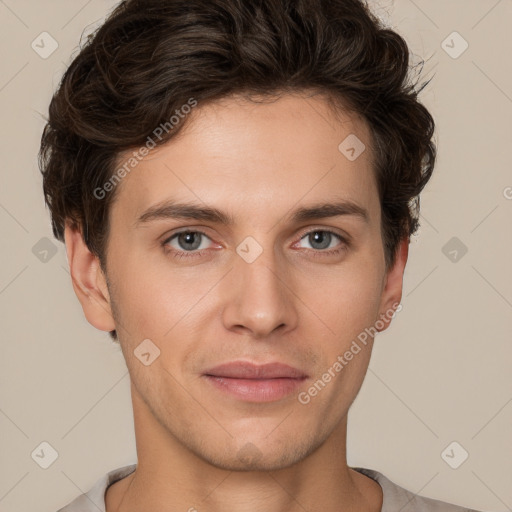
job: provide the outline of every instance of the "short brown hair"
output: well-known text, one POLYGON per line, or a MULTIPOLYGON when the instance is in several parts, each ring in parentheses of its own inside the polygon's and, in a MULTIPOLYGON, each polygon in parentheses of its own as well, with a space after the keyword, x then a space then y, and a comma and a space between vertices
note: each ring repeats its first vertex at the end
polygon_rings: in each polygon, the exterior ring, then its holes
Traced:
MULTIPOLYGON (((409 79, 410 55, 406 42, 398 33, 383 25, 363 0, 122 0, 97 31, 90 35, 66 71, 50 103, 48 121, 43 131, 39 156, 45 200, 51 212, 53 234, 63 242, 65 222, 81 230, 85 242, 106 271, 106 243, 109 232, 109 209, 117 189, 100 199, 94 191, 112 179, 121 152, 144 145, 152 133, 193 97, 199 105, 236 94, 270 96, 287 92, 318 91, 363 117, 371 129, 374 164, 382 211, 381 230, 387 268, 394 264, 399 241, 414 234, 419 225, 419 195, 431 176, 436 158, 436 147, 433 141, 434 119, 416 97, 430 80, 419 87, 409 79)), ((177 135, 186 123, 181 122, 161 134, 156 144, 161 145, 177 135)))

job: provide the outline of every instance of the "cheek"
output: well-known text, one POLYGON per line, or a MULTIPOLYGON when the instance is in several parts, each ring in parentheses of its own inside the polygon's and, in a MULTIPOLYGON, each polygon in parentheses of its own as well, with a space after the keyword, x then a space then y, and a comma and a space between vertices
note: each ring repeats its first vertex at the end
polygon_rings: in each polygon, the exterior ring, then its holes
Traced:
POLYGON ((381 279, 380 268, 372 261, 361 261, 356 264, 340 268, 322 281, 316 280, 317 285, 321 282, 322 286, 313 287, 311 282, 308 286, 310 289, 301 293, 309 295, 310 299, 314 297, 314 308, 318 315, 331 329, 342 343, 356 336, 365 328, 373 324, 378 316, 381 296, 381 279))
POLYGON ((215 294, 212 286, 222 277, 222 273, 197 272, 198 267, 180 268, 166 264, 162 257, 150 262, 147 258, 138 259, 133 255, 116 265, 113 277, 115 296, 112 297, 118 311, 120 323, 133 338, 146 338, 165 341, 166 337, 172 337, 173 333, 181 330, 201 312, 215 294))
MULTIPOLYGON (((164 335, 195 327, 208 319, 221 304, 225 293, 222 277, 227 270, 220 266, 179 266, 167 260, 163 254, 151 255, 126 250, 120 251, 113 260, 119 263, 112 268, 120 322, 132 336, 165 340, 164 335)), ((295 273, 289 283, 294 292, 290 297, 299 312, 303 311, 302 320, 311 326, 310 322, 324 322, 336 339, 343 343, 357 335, 366 327, 373 324, 378 314, 380 299, 382 272, 379 261, 369 248, 352 255, 349 261, 335 267, 317 267, 312 271, 295 273), (315 315, 310 315, 293 295, 298 296, 315 315)))
POLYGON ((380 302, 380 277, 376 271, 372 272, 367 266, 359 270, 355 266, 331 282, 328 293, 322 293, 324 300, 318 300, 316 307, 322 320, 327 324, 332 332, 321 341, 323 363, 318 369, 316 379, 327 382, 328 392, 322 391, 319 405, 323 402, 326 407, 330 404, 335 411, 345 411, 356 396, 361 386, 369 364, 373 342, 371 329, 377 319, 380 302))

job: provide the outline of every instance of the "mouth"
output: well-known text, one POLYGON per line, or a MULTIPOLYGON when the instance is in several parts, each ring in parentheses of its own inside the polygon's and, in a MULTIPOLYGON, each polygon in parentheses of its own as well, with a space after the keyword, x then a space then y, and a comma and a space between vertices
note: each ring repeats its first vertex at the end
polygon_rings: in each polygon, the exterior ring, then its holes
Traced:
POLYGON ((282 399, 296 391, 309 376, 303 371, 285 364, 276 362, 258 365, 245 361, 235 361, 211 368, 202 375, 216 390, 241 400, 252 402, 270 402, 282 399))

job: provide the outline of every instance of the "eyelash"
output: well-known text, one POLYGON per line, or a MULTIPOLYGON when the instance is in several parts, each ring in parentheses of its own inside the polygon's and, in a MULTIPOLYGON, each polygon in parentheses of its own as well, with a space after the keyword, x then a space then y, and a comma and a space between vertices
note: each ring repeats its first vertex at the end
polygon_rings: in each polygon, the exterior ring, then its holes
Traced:
MULTIPOLYGON (((181 234, 186 233, 200 234, 208 238, 210 238, 206 233, 200 230, 182 230, 174 234, 163 241, 162 244, 165 253, 175 259, 190 258, 194 258, 203 256, 203 253, 208 251, 208 249, 204 249, 199 251, 179 251, 175 249, 169 249, 168 243, 181 234)), ((325 229, 314 229, 304 233, 300 236, 299 241, 311 234, 319 232, 324 233, 328 233, 338 238, 341 244, 338 248, 329 250, 323 250, 307 249, 308 252, 313 251, 313 258, 329 256, 335 256, 347 250, 350 246, 350 242, 341 235, 333 231, 325 229)))

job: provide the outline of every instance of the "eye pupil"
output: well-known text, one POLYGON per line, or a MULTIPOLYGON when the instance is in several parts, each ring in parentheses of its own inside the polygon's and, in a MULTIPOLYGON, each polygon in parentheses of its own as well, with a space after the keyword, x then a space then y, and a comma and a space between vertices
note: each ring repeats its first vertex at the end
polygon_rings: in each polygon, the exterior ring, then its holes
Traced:
POLYGON ((331 235, 329 232, 323 231, 316 231, 310 234, 310 239, 313 239, 312 246, 314 243, 318 243, 322 246, 317 248, 321 249, 324 249, 328 247, 330 243, 331 239, 330 240, 331 235))
POLYGON ((184 232, 179 234, 178 241, 181 247, 188 250, 194 250, 198 248, 200 244, 200 238, 201 234, 196 232, 184 232), (186 244, 192 244, 192 247, 186 247, 185 243, 186 244), (196 238, 196 244, 193 243, 194 238, 196 238))

